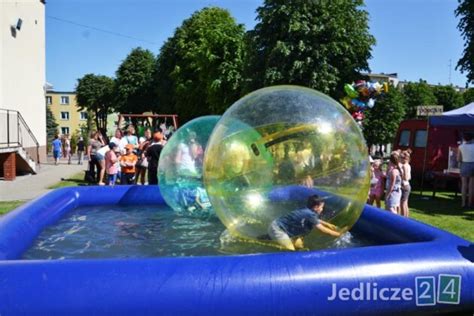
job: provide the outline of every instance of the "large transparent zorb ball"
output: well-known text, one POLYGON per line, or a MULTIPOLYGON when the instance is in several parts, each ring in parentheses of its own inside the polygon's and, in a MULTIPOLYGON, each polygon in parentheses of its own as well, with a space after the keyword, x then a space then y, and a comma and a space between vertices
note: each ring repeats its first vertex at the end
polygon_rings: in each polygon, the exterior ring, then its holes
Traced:
MULTIPOLYGON (((294 86, 276 86, 255 91, 234 103, 222 116, 209 139, 204 162, 204 182, 214 209, 220 219, 232 234, 247 238, 264 240, 270 223, 275 219, 305 206, 308 197, 316 193, 325 199, 325 206, 321 218, 335 225, 339 229, 348 228, 356 222, 366 201, 369 188, 369 165, 367 148, 359 126, 341 105, 326 95, 311 89, 294 86)), ((314 230, 305 239, 305 246, 313 248, 320 246, 327 239, 314 230)))
POLYGON ((185 211, 197 214, 208 214, 211 210, 211 204, 203 184, 203 163, 204 153, 210 136, 220 116, 203 116, 190 121, 178 129, 169 140, 161 152, 158 169, 158 175, 160 191, 167 204, 176 211, 185 211))

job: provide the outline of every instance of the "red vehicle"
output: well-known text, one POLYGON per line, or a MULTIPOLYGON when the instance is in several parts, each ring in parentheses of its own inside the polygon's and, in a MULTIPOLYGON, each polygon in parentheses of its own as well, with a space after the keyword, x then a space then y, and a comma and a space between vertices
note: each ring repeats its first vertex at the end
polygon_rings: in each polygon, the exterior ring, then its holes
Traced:
POLYGON ((394 149, 400 149, 404 150, 408 148, 412 150, 411 160, 412 172, 415 177, 419 177, 423 172, 438 171, 442 171, 448 169, 449 159, 449 147, 457 148, 462 140, 463 132, 474 132, 474 117, 466 116, 443 116, 431 117, 429 121, 420 119, 406 120, 401 122, 394 142, 394 149))

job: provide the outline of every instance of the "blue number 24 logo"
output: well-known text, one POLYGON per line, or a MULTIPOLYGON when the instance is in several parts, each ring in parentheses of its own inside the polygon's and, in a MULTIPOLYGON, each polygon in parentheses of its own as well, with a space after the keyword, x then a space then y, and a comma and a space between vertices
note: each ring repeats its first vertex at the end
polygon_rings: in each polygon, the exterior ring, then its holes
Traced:
POLYGON ((416 306, 424 306, 435 305, 436 303, 451 304, 459 304, 460 300, 461 284, 461 276, 459 275, 440 274, 438 277, 438 282, 437 284, 434 276, 415 277, 416 285, 416 306), (436 284, 438 290, 436 293, 436 284))

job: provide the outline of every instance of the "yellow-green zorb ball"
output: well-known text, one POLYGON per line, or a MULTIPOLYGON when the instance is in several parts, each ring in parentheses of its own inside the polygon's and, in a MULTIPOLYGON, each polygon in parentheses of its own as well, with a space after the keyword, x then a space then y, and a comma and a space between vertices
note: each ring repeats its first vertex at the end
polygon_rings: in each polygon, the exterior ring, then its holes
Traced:
POLYGON ((202 116, 188 122, 176 131, 166 144, 161 152, 158 169, 158 176, 160 191, 164 199, 169 206, 176 211, 183 211, 201 215, 208 215, 212 210, 210 202, 203 184, 203 159, 208 140, 220 116, 202 116))
MULTIPOLYGON (((314 90, 296 86, 276 86, 258 90, 240 99, 225 112, 214 129, 207 146, 204 163, 204 182, 214 210, 222 222, 232 234, 249 239, 260 239, 267 234, 268 227, 273 220, 296 209, 305 207, 308 196, 315 194, 325 198, 325 209, 320 217, 340 228, 352 226, 361 214, 369 189, 369 164, 367 147, 359 126, 342 106, 331 98, 314 90)), ((328 239, 318 232, 312 232, 305 240, 305 247, 316 248, 328 239)))

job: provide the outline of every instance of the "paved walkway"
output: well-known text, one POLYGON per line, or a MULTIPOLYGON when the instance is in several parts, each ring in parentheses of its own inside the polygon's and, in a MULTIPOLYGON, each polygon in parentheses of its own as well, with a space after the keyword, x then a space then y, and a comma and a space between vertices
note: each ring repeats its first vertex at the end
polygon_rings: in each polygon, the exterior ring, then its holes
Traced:
POLYGON ((62 178, 66 179, 71 176, 86 169, 87 162, 82 165, 77 165, 77 160, 73 159, 70 166, 65 159, 62 158, 59 165, 55 165, 51 157, 48 157, 48 162, 41 164, 39 171, 36 175, 17 176, 16 181, 8 181, 0 180, 0 201, 26 200, 30 200, 50 191, 47 187, 61 181, 62 178))

